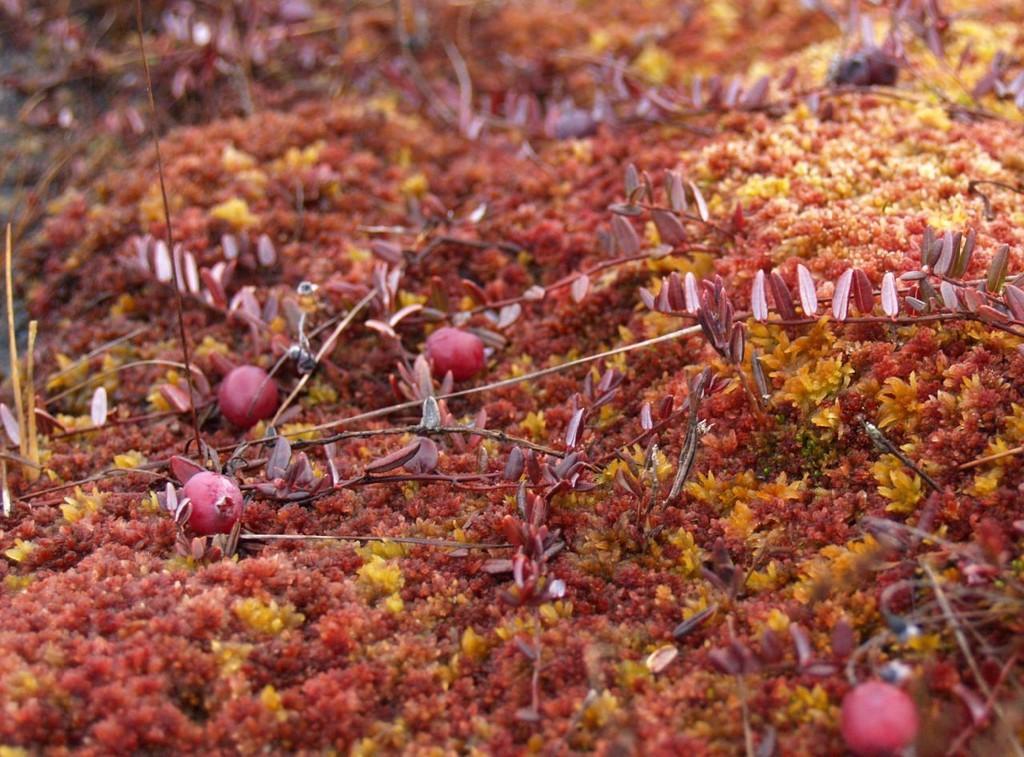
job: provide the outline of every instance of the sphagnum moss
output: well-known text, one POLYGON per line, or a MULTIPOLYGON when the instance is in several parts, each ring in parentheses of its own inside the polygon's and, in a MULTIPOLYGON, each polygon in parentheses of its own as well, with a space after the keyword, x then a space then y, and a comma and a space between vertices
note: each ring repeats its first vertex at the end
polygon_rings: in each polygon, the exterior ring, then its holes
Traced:
MULTIPOLYGON (((33 485, 8 465, 14 512, 0 526, 0 695, 7 703, 0 744, 12 749, 415 752, 432 748, 485 753, 568 750, 731 753, 752 745, 800 755, 841 752, 840 707, 853 682, 882 677, 911 693, 920 719, 920 754, 953 744, 1010 753, 1019 688, 1021 468, 1015 464, 1024 371, 1011 289, 977 293, 1005 243, 1009 285, 1024 264, 1024 198, 1016 191, 1020 114, 1006 93, 1019 69, 998 69, 996 54, 1019 38, 1006 7, 972 8, 977 19, 912 8, 902 23, 914 72, 890 87, 837 92, 824 86, 830 57, 853 62, 822 14, 712 3, 684 15, 599 1, 569 14, 510 4, 459 21, 460 8, 432 2, 428 31, 451 44, 393 48, 393 25, 372 8, 354 8, 347 42, 318 34, 315 3, 291 31, 273 54, 288 83, 277 93, 259 56, 260 26, 246 40, 251 78, 231 91, 264 105, 248 118, 199 118, 161 138, 178 260, 200 280, 183 292, 203 441, 219 458, 182 446, 189 433, 184 373, 155 361, 180 362, 163 215, 154 161, 144 146, 55 205, 24 253, 26 303, 41 324, 37 368, 46 397, 91 379, 40 416, 42 479, 33 485), (243 541, 239 555, 222 556, 227 543, 186 541, 151 493, 165 497, 172 454, 227 469, 249 497, 241 523, 253 534, 398 538, 362 548, 348 541, 243 541), (465 329, 483 342, 484 368, 450 389, 478 387, 693 325, 689 299, 733 308, 735 322, 706 322, 669 342, 424 406, 425 397, 448 390, 419 357, 438 326, 465 329), (302 393, 276 420, 292 445, 262 444, 268 423, 243 432, 212 414, 213 388, 235 363, 278 364, 275 380, 302 393), (959 315, 915 284, 926 229, 937 230, 933 277, 948 231, 977 233, 969 266, 952 276, 959 315), (737 89, 702 78, 703 107, 669 113, 647 86, 685 84, 692 98, 692 66, 742 76, 737 89), (970 102, 913 29, 929 27, 968 88, 993 71, 1002 84, 970 102), (296 73, 329 53, 359 92, 316 100, 320 72, 296 73), (325 448, 316 427, 410 400, 394 417, 369 418, 325 448), (101 383, 109 395, 109 417, 93 428, 89 399, 101 383), (860 273, 841 316, 832 301, 847 268, 860 273), (575 101, 516 99, 537 89, 537 76, 575 101), (693 464, 674 500, 666 501, 686 444, 693 464), (309 361, 347 312, 353 317, 318 363, 309 361), (762 271, 768 324, 748 294, 762 271), (895 322, 884 274, 912 274, 898 283, 895 322), (483 99, 500 108, 476 125, 483 99), (704 366, 716 377, 692 395, 704 366), (788 290, 795 319, 780 325, 788 290)), ((203 57, 182 37, 181 71, 154 63, 156 98, 163 109, 208 80, 213 98, 230 53, 216 41, 203 57)), ((158 52, 199 21, 172 9, 150 41, 158 52)))

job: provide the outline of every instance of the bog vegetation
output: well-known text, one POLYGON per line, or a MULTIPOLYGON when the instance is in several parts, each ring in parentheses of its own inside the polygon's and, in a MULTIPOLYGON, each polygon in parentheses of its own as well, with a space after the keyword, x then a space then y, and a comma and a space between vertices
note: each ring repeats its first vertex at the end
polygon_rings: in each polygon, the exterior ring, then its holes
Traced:
POLYGON ((4 82, 18 101, 3 181, 10 370, 1 405, 3 517, 0 521, 0 755, 67 749, 98 753, 168 750, 511 753, 884 754, 1023 754, 1024 614, 1024 211, 1022 14, 1016 3, 902 2, 513 3, 418 0, 117 3, 46 9, 7 0, 0 13, 10 30, 4 82), (13 303, 20 296, 30 321, 21 329, 13 303))

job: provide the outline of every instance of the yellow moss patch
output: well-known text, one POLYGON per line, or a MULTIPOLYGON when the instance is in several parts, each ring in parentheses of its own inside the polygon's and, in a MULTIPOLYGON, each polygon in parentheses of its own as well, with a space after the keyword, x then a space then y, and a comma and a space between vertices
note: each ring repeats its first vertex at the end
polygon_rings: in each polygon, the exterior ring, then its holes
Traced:
POLYGON ((223 168, 228 172, 235 173, 255 168, 256 162, 254 157, 236 148, 232 145, 227 145, 222 152, 221 160, 223 168))
POLYGON ((301 625, 305 619, 303 614, 296 612, 294 606, 289 603, 280 605, 273 599, 265 603, 256 597, 237 600, 233 606, 233 612, 245 626, 254 631, 264 634, 277 635, 289 629, 295 628, 301 625))
POLYGON ((318 377, 308 384, 305 396, 301 399, 304 407, 314 407, 325 404, 332 404, 336 402, 339 397, 335 388, 324 380, 318 377))
POLYGON ((826 724, 833 718, 827 692, 818 684, 817 684, 811 689, 801 686, 797 686, 793 693, 789 703, 786 708, 786 714, 790 721, 826 724))
POLYGON ((530 411, 520 423, 520 425, 529 435, 532 439, 544 439, 546 432, 546 422, 543 411, 530 411))
POLYGON ((115 318, 131 314, 136 312, 137 306, 135 299, 129 294, 125 293, 120 295, 109 310, 111 317, 115 318))
POLYGON ((872 472, 878 484, 878 492, 891 502, 886 508, 887 511, 903 514, 913 513, 923 496, 921 479, 918 475, 908 473, 901 462, 894 455, 885 454, 872 467, 872 472))
POLYGON ((63 353, 57 353, 56 358, 59 372, 46 382, 46 392, 54 392, 58 390, 69 388, 84 382, 88 376, 89 368, 88 361, 77 362, 63 353))
POLYGON ((839 390, 848 386, 853 372, 852 366, 845 365, 840 357, 829 357, 806 363, 798 368, 795 374, 788 377, 780 391, 774 396, 778 399, 791 402, 805 411, 818 407, 826 397, 836 394, 839 390))
POLYGON ((488 649, 488 645, 485 637, 477 633, 471 625, 464 630, 461 639, 461 647, 462 653, 467 659, 475 661, 482 659, 487 655, 488 649))
POLYGON ((673 61, 672 55, 653 43, 647 43, 633 62, 635 69, 647 79, 656 84, 663 84, 669 77, 672 71, 673 61))
POLYGON ((317 438, 318 432, 312 424, 294 423, 288 423, 281 426, 279 431, 282 435, 287 437, 291 440, 313 441, 317 438))
POLYGON ((196 346, 194 353, 196 357, 206 358, 213 354, 229 355, 231 351, 230 347, 217 339, 210 335, 205 335, 200 344, 196 346))
POLYGON ((25 589, 33 583, 34 579, 33 575, 22 575, 8 574, 4 579, 4 587, 14 593, 20 592, 25 589))
POLYGON ((600 695, 591 701, 583 711, 580 722, 583 727, 590 730, 596 730, 604 727, 620 709, 619 699, 609 691, 605 689, 600 695))
POLYGON ((136 450, 129 450, 129 451, 115 455, 113 459, 114 468, 125 469, 140 468, 146 461, 146 457, 136 450))
POLYGON ((278 720, 285 720, 287 717, 287 711, 285 710, 281 696, 273 686, 268 684, 262 690, 259 696, 261 704, 268 710, 276 714, 278 720))
POLYGON ((668 539, 669 543, 680 551, 677 563, 683 574, 688 576, 698 574, 703 558, 701 550, 696 544, 694 537, 685 528, 680 527, 668 539))
POLYGON ((421 197, 429 191, 429 184, 426 176, 422 173, 415 173, 404 180, 400 187, 401 193, 407 196, 421 197))
POLYGON ((371 555, 369 559, 358 571, 358 581, 369 590, 373 596, 393 595, 404 586, 404 578, 400 566, 395 562, 391 562, 378 555, 371 555))
POLYGON ((884 429, 899 424, 902 429, 909 430, 916 428, 920 409, 920 404, 917 399, 918 395, 918 387, 916 373, 912 371, 907 382, 897 377, 890 377, 885 380, 882 390, 877 394, 881 404, 878 426, 884 429))
POLYGON ((769 591, 775 589, 781 584, 782 576, 779 571, 779 563, 773 559, 763 570, 753 571, 747 576, 746 587, 752 591, 756 592, 769 591))
POLYGON ((99 511, 103 506, 106 495, 97 491, 94 485, 92 492, 87 494, 80 487, 76 487, 73 495, 66 496, 60 507, 63 517, 69 522, 76 522, 87 516, 99 511))
POLYGON ((211 649, 219 665, 221 675, 226 676, 231 675, 239 671, 253 649, 253 644, 214 640, 211 644, 211 649))
POLYGON ((30 541, 22 540, 15 538, 15 546, 5 550, 4 555, 15 562, 23 562, 32 552, 36 546, 30 541))
POLYGON ((752 176, 741 186, 736 190, 741 199, 768 199, 788 196, 790 192, 790 183, 788 178, 772 176, 752 176))
POLYGON ((259 224, 259 218, 251 212, 246 201, 236 197, 225 201, 216 205, 210 209, 209 214, 211 218, 228 223, 233 229, 241 231, 249 229, 259 224))

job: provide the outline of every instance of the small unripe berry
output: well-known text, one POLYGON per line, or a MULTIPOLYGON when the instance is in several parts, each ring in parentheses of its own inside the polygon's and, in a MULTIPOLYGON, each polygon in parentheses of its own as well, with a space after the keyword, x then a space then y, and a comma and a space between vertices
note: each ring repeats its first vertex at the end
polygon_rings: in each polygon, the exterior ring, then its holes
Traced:
POLYGON ((191 502, 191 512, 187 523, 194 533, 201 536, 230 532, 242 514, 244 503, 243 496, 237 484, 230 478, 224 475, 208 471, 204 471, 193 476, 184 484, 183 493, 191 502))
POLYGON ((841 713, 841 732, 848 748, 859 757, 886 757, 896 754, 915 741, 919 726, 918 715, 913 701, 903 690, 887 683, 875 681, 859 684, 844 696, 841 713))
POLYGON ((431 333, 426 342, 426 356, 431 363, 434 376, 441 379, 449 370, 456 381, 463 381, 478 373, 484 366, 484 345, 481 339, 472 333, 451 327, 443 327, 431 333))
POLYGON ((252 365, 243 365, 232 369, 224 378, 217 390, 218 404, 222 415, 231 423, 241 428, 248 429, 261 420, 271 417, 278 407, 278 385, 262 368, 252 365))

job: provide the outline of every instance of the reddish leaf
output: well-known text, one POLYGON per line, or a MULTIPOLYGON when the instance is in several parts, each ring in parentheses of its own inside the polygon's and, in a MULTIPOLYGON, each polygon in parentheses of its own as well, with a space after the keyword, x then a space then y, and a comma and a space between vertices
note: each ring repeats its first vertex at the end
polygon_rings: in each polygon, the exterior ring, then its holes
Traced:
POLYGON ((218 279, 209 268, 200 268, 199 275, 203 283, 206 287, 212 303, 216 306, 222 308, 227 307, 228 304, 226 292, 218 279))
POLYGON ((673 645, 665 645, 658 648, 647 657, 645 663, 649 670, 654 673, 661 673, 678 655, 678 648, 673 645))
POLYGON ((987 322, 997 324, 1006 324, 1011 322, 1010 316, 1003 312, 986 304, 978 307, 977 312, 978 316, 987 322))
POLYGON ((769 278, 769 285, 776 309, 785 320, 795 319, 797 314, 794 305, 790 292, 780 274, 773 271, 769 278))
POLYGON ((438 449, 434 441, 428 438, 420 437, 418 440, 418 449, 415 455, 404 464, 404 468, 410 473, 417 475, 427 474, 436 470, 439 459, 438 449))
POLYGON ((650 310, 654 310, 656 305, 655 297, 650 291, 644 287, 639 287, 638 292, 641 300, 646 308, 650 310))
POLYGON ((571 295, 574 302, 579 303, 585 299, 590 289, 590 278, 585 274, 580 274, 573 282, 571 286, 571 295))
POLYGON ((840 658, 844 658, 850 655, 854 651, 856 644, 856 640, 852 626, 844 619, 840 619, 833 628, 831 635, 831 647, 834 655, 840 658))
POLYGON ((108 411, 108 402, 106 389, 101 386, 95 390, 91 401, 90 412, 91 419, 94 426, 99 427, 103 426, 106 422, 108 411))
POLYGON ((872 311, 874 306, 873 289, 870 281, 867 276, 860 268, 854 269, 852 287, 854 303, 862 314, 869 315, 872 311))
POLYGON ((999 291, 1005 280, 1008 268, 1009 256, 1009 245, 1003 244, 997 250, 990 263, 986 279, 986 288, 988 292, 995 293, 999 291))
POLYGON ((422 439, 418 439, 408 445, 390 454, 376 460, 366 466, 366 473, 384 473, 398 468, 403 466, 411 460, 418 454, 421 445, 422 439))
POLYGON ((158 388, 159 393, 175 412, 180 413, 186 413, 191 407, 191 402, 187 393, 178 387, 170 384, 161 384, 158 388))
POLYGON ((1009 284, 1004 287, 1004 300, 1009 308, 1015 320, 1020 321, 1024 321, 1024 290, 1012 284, 1009 284))
POLYGON ((948 231, 943 234, 940 253, 934 267, 935 273, 939 275, 947 275, 953 262, 954 247, 953 242, 954 240, 952 232, 948 231))
POLYGON ((755 275, 751 295, 751 311, 756 321, 765 322, 768 317, 768 305, 765 290, 765 278, 763 270, 758 270, 755 275))
POLYGON ((961 290, 964 302, 968 310, 973 313, 978 312, 979 308, 986 304, 986 299, 983 294, 976 289, 970 288, 966 288, 961 290))
POLYGON ((653 420, 651 406, 650 402, 644 402, 641 408, 640 417, 640 422, 641 428, 645 431, 649 431, 653 429, 653 420))
POLYGON ((954 285, 947 281, 940 282, 940 292, 945 308, 953 312, 959 311, 959 302, 957 294, 957 289, 954 285))
POLYGON ((640 239, 632 225, 625 219, 617 215, 612 217, 612 233, 618 249, 623 255, 633 255, 640 251, 641 244, 640 239))
POLYGON ((881 289, 881 300, 883 312, 891 318, 895 318, 899 312, 899 303, 894 273, 888 271, 883 277, 881 289))
POLYGON ((185 252, 184 257, 184 275, 186 287, 189 292, 194 295, 199 294, 200 290, 200 280, 196 258, 191 252, 185 252))
POLYGON ((284 477, 291 459, 292 452, 291 445, 286 437, 282 436, 278 436, 266 466, 266 472, 267 478, 272 479, 284 477))
POLYGON ((845 321, 848 312, 849 298, 853 275, 853 269, 847 269, 839 277, 835 285, 832 301, 833 314, 837 321, 845 321))
POLYGON ((505 329, 512 325, 520 316, 522 312, 522 307, 517 303, 511 303, 502 307, 499 312, 496 326, 500 329, 505 329))
POLYGON ((256 252, 257 262, 264 267, 272 267, 277 260, 277 253, 274 245, 270 238, 267 234, 261 234, 257 242, 257 248, 256 252))
POLYGON ((976 231, 973 228, 968 231, 963 245, 951 269, 951 275, 956 278, 962 277, 968 269, 975 248, 977 235, 976 231))
POLYGON ((729 345, 729 354, 734 362, 738 363, 743 360, 745 349, 745 329, 743 323, 735 323, 730 336, 729 345))
POLYGON ((476 283, 468 279, 460 279, 460 283, 465 291, 477 302, 486 306, 489 300, 487 295, 483 289, 476 283))
POLYGON ((20 431, 20 425, 9 408, 5 403, 0 403, 0 420, 9 439, 15 445, 20 445, 21 440, 20 431))
POLYGON ((741 107, 746 108, 755 108, 763 104, 768 92, 770 81, 770 76, 764 75, 758 79, 755 83, 745 94, 741 102, 741 107))
POLYGON ((689 181, 688 183, 693 193, 694 199, 698 210, 698 214, 702 221, 707 222, 710 217, 707 205, 703 196, 699 188, 693 181, 689 181))
POLYGON ((934 240, 934 232, 930 226, 926 226, 922 238, 920 249, 920 258, 922 267, 926 267, 931 266, 935 259, 934 240))
POLYGON ((157 281, 164 283, 170 282, 174 279, 173 269, 173 265, 170 253, 166 243, 159 239, 154 246, 154 270, 157 281))
POLYGON ((686 310, 691 313, 696 313, 700 307, 700 299, 696 277, 692 272, 687 272, 684 281, 684 286, 686 306, 686 310))
POLYGON ((681 175, 675 171, 671 171, 666 174, 665 182, 666 186, 666 193, 668 197, 670 206, 674 212, 679 213, 688 211, 688 203, 681 175))
POLYGON ((631 202, 635 193, 640 186, 639 176, 636 166, 631 162, 627 167, 625 173, 624 181, 625 197, 631 202))
POLYGON ((206 470, 204 468, 193 461, 181 456, 172 456, 169 461, 169 466, 172 473, 182 486, 193 476, 206 470))
POLYGON ((798 264, 797 269, 797 276, 801 306, 806 316, 816 316, 818 309, 818 300, 815 285, 810 273, 806 267, 802 264, 798 264))
POLYGON ((511 450, 502 475, 502 478, 507 481, 517 481, 523 473, 525 466, 524 454, 521 448, 517 446, 511 450))
POLYGON ((685 230, 682 224, 678 218, 674 213, 661 209, 656 209, 652 211, 652 219, 662 241, 666 244, 674 246, 686 242, 686 237, 685 230))
POLYGON ((582 425, 586 412, 585 408, 579 408, 573 415, 567 427, 565 435, 565 443, 567 448, 572 449, 578 446, 583 429, 582 425))

